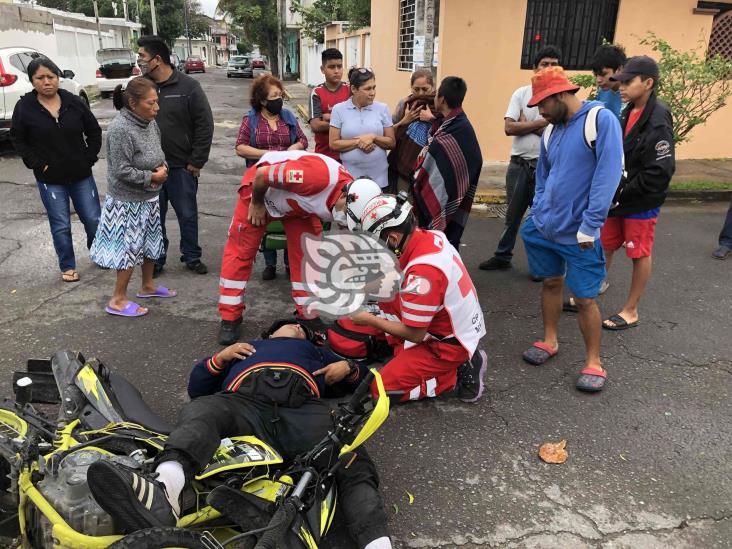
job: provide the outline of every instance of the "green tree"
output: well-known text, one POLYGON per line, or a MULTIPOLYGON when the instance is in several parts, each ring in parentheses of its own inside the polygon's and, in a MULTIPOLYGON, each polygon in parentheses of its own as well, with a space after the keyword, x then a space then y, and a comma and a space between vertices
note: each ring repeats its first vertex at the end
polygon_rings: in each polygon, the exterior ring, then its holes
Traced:
POLYGON ((324 26, 331 21, 348 21, 350 29, 354 30, 370 25, 371 0, 315 0, 311 7, 306 7, 298 0, 293 0, 292 6, 302 17, 303 23, 302 28, 305 35, 319 43, 324 43, 324 26))
MULTIPOLYGON (((703 125, 712 114, 726 105, 727 100, 732 92, 732 83, 729 79, 732 74, 732 60, 718 55, 710 55, 705 45, 701 44, 695 50, 681 51, 673 48, 667 41, 653 33, 648 33, 640 42, 660 54, 658 61, 660 77, 657 87, 657 95, 671 110, 673 117, 674 138, 678 145, 691 139, 690 133, 697 125, 703 125)), ((594 87, 594 82, 575 78, 573 82, 584 87, 594 87)))
POLYGON ((269 57, 273 74, 278 74, 277 57, 277 32, 278 24, 276 0, 219 0, 218 10, 232 17, 235 24, 246 29, 248 38, 255 44, 259 46, 261 51, 269 57))

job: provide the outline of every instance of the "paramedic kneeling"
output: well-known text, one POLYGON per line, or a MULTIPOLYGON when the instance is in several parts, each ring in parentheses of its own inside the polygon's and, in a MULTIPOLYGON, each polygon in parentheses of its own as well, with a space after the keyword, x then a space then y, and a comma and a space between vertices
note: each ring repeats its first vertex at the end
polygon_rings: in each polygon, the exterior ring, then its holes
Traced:
POLYGON ((402 393, 402 402, 434 396, 457 387, 458 397, 465 402, 475 402, 483 395, 487 360, 486 353, 477 347, 485 332, 484 319, 473 283, 458 253, 442 232, 416 229, 416 222, 405 196, 380 195, 372 199, 363 209, 361 224, 363 230, 379 237, 397 256, 403 275, 399 294, 392 302, 379 303, 383 317, 364 312, 355 313, 351 318, 355 323, 369 326, 385 331, 396 342, 393 359, 386 364, 380 372, 386 391, 402 393))

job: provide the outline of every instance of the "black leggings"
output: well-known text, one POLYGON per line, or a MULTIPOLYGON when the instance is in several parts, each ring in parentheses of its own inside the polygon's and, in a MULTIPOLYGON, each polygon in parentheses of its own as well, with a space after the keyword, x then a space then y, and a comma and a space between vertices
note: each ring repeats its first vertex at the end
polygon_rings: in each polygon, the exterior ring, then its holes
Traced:
MULTIPOLYGON (((333 428, 331 409, 323 401, 313 398, 298 408, 277 407, 240 393, 220 393, 195 399, 184 406, 179 416, 176 428, 170 435, 157 461, 175 460, 181 463, 188 481, 208 464, 224 437, 253 435, 275 448, 287 461, 311 449, 333 428)), ((378 488, 379 481, 375 466, 365 449, 360 447, 357 459, 346 469, 341 467, 336 475, 339 494, 339 501, 349 532, 360 547, 388 534, 386 513, 378 488)))

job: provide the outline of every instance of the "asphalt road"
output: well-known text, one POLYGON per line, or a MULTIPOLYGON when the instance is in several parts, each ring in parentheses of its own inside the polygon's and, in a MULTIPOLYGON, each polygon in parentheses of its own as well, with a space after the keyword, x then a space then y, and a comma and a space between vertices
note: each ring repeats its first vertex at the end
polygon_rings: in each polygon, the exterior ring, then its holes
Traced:
MULTIPOLYGON (((654 275, 642 305, 640 326, 627 332, 604 334, 602 355, 610 376, 605 391, 596 395, 579 394, 572 386, 582 362, 583 348, 575 319, 568 315, 561 322, 561 354, 541 369, 522 363, 521 352, 540 335, 539 285, 529 281, 523 249, 518 249, 514 270, 492 274, 477 270, 477 264, 491 253, 501 231, 501 220, 474 213, 461 250, 479 293, 489 332, 483 343, 490 360, 487 397, 472 406, 446 399, 398 407, 368 446, 378 465, 394 538, 397 547, 732 548, 732 261, 720 262, 710 258, 727 204, 674 204, 665 206, 658 225, 654 275), (564 465, 546 465, 536 456, 540 443, 566 439, 570 458, 564 465)), ((197 75, 208 93, 217 123, 212 156, 202 174, 199 192, 201 242, 211 271, 206 277, 188 273, 173 252, 162 282, 179 291, 179 298, 152 304, 150 315, 136 319, 113 318, 102 311, 113 287, 114 273, 95 268, 84 251, 81 224, 74 221, 81 284, 64 284, 59 277, 47 223, 31 173, 6 148, 0 160, 0 301, 0 395, 10 395, 10 372, 22 368, 28 357, 46 357, 61 348, 79 349, 127 376, 139 387, 154 409, 171 421, 185 400, 186 375, 197 358, 216 350, 218 272, 225 236, 244 162, 232 153, 237 129, 247 105, 248 80, 227 80, 222 70, 197 75)), ((281 274, 276 282, 261 282, 258 267, 249 288, 244 328, 246 336, 255 337, 267 323, 292 310, 288 287, 281 274)), ((620 309, 630 282, 629 260, 619 257, 609 278, 612 287, 600 302, 606 316, 620 309)), ((114 114, 109 99, 92 106, 104 127, 114 114)), ((330 548, 353 547, 341 529, 330 538, 330 548)), ((101 194, 106 191, 104 159, 94 168, 101 194)), ((175 246, 178 232, 174 219, 168 226, 175 246)))

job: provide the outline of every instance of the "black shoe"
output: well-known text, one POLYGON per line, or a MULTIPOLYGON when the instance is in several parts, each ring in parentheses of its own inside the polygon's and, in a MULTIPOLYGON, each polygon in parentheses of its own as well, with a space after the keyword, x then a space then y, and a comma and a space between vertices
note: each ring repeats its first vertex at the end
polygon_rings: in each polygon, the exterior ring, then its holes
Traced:
POLYGON ((713 258, 721 260, 725 260, 728 255, 732 254, 732 249, 724 245, 720 245, 712 254, 713 258))
POLYGON ((534 282, 541 282, 545 279, 542 277, 540 277, 530 273, 530 279, 534 282))
POLYGON ((499 258, 494 256, 489 259, 479 264, 479 269, 484 270, 503 270, 511 268, 511 262, 499 258))
POLYGON ((126 533, 152 527, 170 527, 177 525, 178 515, 169 501, 164 485, 154 479, 154 475, 146 475, 127 467, 104 460, 93 462, 87 471, 87 479, 90 490, 97 503, 121 525, 126 533))
POLYGON ((206 265, 200 261, 196 261, 194 262, 186 264, 187 268, 197 274, 203 275, 208 273, 208 269, 206 265))
POLYGON ((239 341, 240 335, 240 328, 242 321, 241 317, 238 319, 233 321, 223 320, 221 322, 218 337, 219 344, 224 345, 230 345, 239 341))
POLYGON ((464 363, 458 368, 457 377, 458 398, 462 401, 468 403, 476 402, 483 394, 485 386, 484 379, 487 368, 487 355, 481 348, 474 353, 472 358, 464 363))
POLYGON ((164 269, 164 265, 156 263, 154 264, 153 277, 153 278, 157 278, 162 273, 164 269))
POLYGON ((262 280, 269 281, 269 280, 273 280, 276 276, 276 266, 266 265, 262 273, 262 280))

